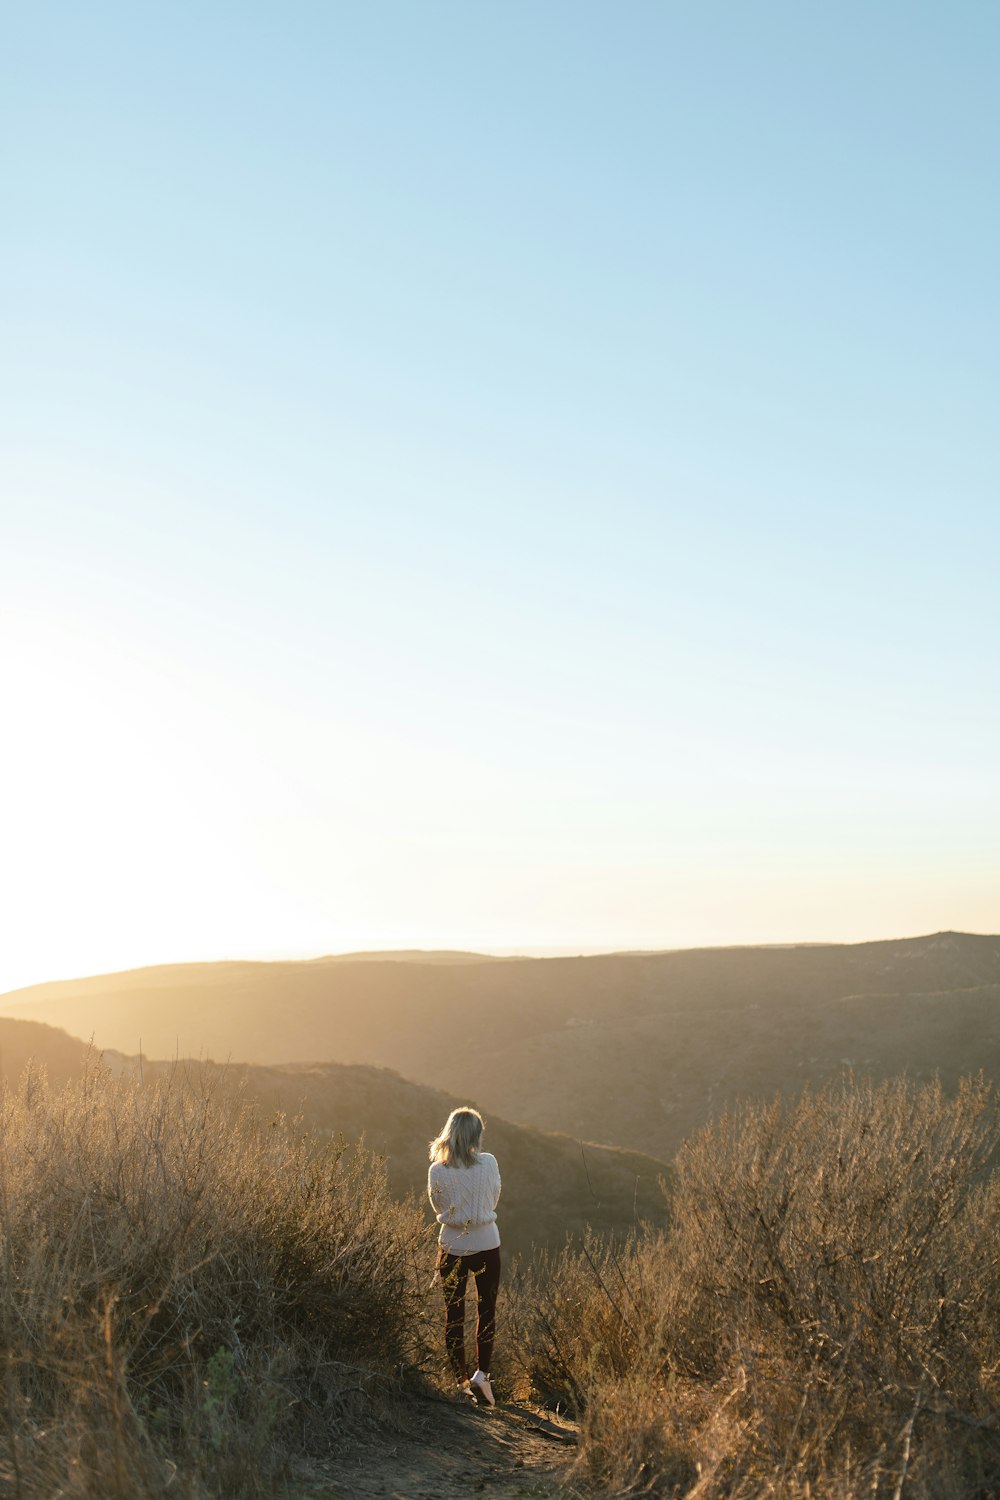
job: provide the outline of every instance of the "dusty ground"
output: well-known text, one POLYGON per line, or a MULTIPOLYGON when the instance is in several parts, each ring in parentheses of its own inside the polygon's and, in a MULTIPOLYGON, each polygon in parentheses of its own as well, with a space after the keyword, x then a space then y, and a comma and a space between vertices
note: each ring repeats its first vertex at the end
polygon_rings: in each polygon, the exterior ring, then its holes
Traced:
POLYGON ((525 1407, 510 1404, 489 1412, 444 1401, 425 1401, 409 1431, 366 1442, 325 1469, 324 1500, 494 1500, 527 1500, 531 1497, 571 1500, 572 1490, 564 1487, 564 1477, 574 1456, 576 1432, 571 1424, 546 1418, 525 1407))

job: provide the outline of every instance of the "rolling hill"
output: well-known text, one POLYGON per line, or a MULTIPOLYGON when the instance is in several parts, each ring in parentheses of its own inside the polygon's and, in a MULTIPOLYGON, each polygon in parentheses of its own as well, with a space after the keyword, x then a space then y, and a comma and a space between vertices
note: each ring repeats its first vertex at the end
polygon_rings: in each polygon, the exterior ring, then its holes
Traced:
POLYGON ((794 1091, 851 1067, 878 1076, 940 1073, 947 1085, 980 1067, 1000 1078, 1000 937, 950 933, 864 944, 710 949, 575 958, 435 961, 433 955, 325 959, 298 963, 230 963, 172 966, 34 987, 0 997, 0 1013, 43 1020, 107 1047, 163 1058, 190 1055, 268 1065, 335 1061, 393 1068, 413 1080, 538 1128, 634 1149, 667 1160, 685 1136, 736 1095, 794 1091))

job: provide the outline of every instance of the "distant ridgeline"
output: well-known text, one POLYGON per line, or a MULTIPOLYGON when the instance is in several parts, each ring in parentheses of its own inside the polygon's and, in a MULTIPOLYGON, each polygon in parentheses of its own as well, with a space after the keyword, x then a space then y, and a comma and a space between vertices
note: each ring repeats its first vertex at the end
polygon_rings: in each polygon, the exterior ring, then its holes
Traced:
MULTIPOLYGON (((254 1086, 293 1109, 296 1088, 342 1099, 341 1113, 315 1101, 308 1106, 327 1129, 365 1129, 390 1150, 394 1180, 419 1175, 407 1132, 420 1144, 438 1129, 441 1110, 466 1100, 526 1127, 643 1152, 656 1163, 670 1160, 683 1139, 737 1097, 795 1093, 851 1070, 873 1076, 940 1077, 949 1090, 968 1072, 1000 1077, 1000 937, 945 932, 924 937, 862 944, 724 948, 550 959, 496 959, 464 953, 367 954, 302 962, 177 965, 39 986, 0 997, 3 1014, 43 1021, 123 1053, 165 1059, 189 1055, 253 1064, 254 1086), (305 1066, 332 1063, 369 1065, 349 1081, 349 1074, 305 1066), (395 1069, 411 1083, 379 1077, 370 1067, 395 1069), (259 1069, 298 1065, 266 1080, 259 1069), (387 1121, 406 1120, 398 1134, 387 1121)), ((546 1142, 549 1189, 557 1191, 561 1147, 546 1142)))

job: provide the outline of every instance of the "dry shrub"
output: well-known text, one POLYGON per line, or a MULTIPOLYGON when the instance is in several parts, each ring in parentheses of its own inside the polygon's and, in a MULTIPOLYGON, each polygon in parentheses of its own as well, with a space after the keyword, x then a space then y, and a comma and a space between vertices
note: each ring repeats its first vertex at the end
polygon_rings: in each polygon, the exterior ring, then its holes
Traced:
POLYGON ((701 1132, 677 1157, 668 1232, 639 1235, 626 1245, 567 1252, 521 1289, 515 1312, 523 1370, 539 1395, 566 1400, 584 1414, 583 1463, 613 1493, 823 1496, 986 1497, 1000 1489, 1000 1184, 987 1173, 1000 1139, 997 1103, 985 1082, 966 1080, 953 1098, 936 1085, 847 1081, 796 1101, 741 1106, 701 1132))
POLYGON ((698 1478, 698 1454, 691 1439, 690 1412, 682 1416, 673 1395, 662 1382, 653 1382, 644 1371, 634 1370, 611 1381, 599 1380, 601 1399, 586 1402, 580 1415, 580 1441, 588 1470, 609 1485, 616 1496, 650 1493, 685 1494, 698 1478))
POLYGON ((423 1220, 415 1205, 391 1202, 381 1160, 339 1145, 318 1148, 279 1117, 269 1122, 194 1070, 179 1069, 156 1085, 116 1079, 94 1062, 81 1081, 55 1093, 31 1072, 0 1100, 0 1337, 3 1342, 0 1453, 0 1485, 17 1498, 47 1495, 113 1498, 268 1494, 293 1453, 327 1448, 370 1406, 373 1388, 420 1360, 421 1309, 426 1279, 423 1220))

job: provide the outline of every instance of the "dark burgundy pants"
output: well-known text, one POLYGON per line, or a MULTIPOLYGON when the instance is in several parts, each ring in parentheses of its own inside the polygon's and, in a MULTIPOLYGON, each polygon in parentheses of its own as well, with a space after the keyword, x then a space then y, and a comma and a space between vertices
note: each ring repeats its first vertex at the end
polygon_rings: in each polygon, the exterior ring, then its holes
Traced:
POLYGON ((501 1268, 500 1247, 464 1256, 453 1255, 441 1249, 439 1253, 438 1268, 442 1281, 446 1305, 446 1349, 457 1379, 464 1380, 468 1374, 465 1357, 464 1336, 465 1297, 468 1275, 472 1274, 477 1295, 477 1355, 479 1369, 489 1375, 495 1336, 496 1304, 501 1268))

